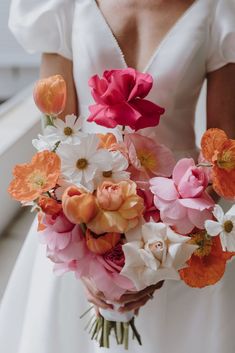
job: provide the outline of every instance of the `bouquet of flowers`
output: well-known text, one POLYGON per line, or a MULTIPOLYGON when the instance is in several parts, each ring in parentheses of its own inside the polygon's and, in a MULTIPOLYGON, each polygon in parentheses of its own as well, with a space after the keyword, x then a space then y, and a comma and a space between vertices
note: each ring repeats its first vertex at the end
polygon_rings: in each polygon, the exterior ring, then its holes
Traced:
POLYGON ((82 118, 67 114, 64 121, 58 117, 64 110, 66 102, 66 83, 60 75, 38 81, 34 90, 35 103, 45 115, 46 121, 44 133, 32 142, 37 151, 30 163, 17 165, 13 172, 14 178, 9 187, 9 193, 24 206, 29 205, 38 211, 38 233, 40 242, 46 245, 46 255, 54 264, 54 272, 59 275, 72 270, 77 278, 89 278, 113 305, 113 310, 100 309, 100 315, 93 317, 89 323, 92 337, 98 340, 101 347, 109 347, 109 336, 114 333, 118 344, 128 348, 129 327, 133 332, 133 336, 141 345, 141 339, 134 322, 134 311, 122 313, 117 302, 124 293, 141 290, 165 280, 182 280, 190 286, 199 288, 214 284, 220 280, 224 273, 226 264, 235 254, 235 205, 225 215, 206 190, 210 184, 218 194, 229 199, 235 199, 235 141, 228 138, 223 130, 209 129, 202 138, 200 160, 197 165, 193 159, 185 158, 175 162, 172 151, 143 133, 145 128, 157 127, 164 112, 163 108, 146 99, 153 83, 152 76, 129 69, 105 71, 101 78, 95 75, 88 81, 95 103, 89 107, 90 113, 88 121, 112 129, 105 134, 86 133, 82 131, 82 118))

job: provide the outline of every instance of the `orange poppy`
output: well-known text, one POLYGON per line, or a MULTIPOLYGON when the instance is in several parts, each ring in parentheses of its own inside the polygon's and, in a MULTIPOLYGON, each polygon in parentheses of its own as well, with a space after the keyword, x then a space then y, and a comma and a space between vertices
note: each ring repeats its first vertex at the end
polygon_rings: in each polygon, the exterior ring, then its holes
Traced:
POLYGON ((205 159, 212 163, 212 177, 213 187, 218 194, 223 197, 230 199, 235 199, 235 140, 228 139, 228 138, 224 131, 219 129, 209 129, 203 136, 201 141, 202 153, 205 159))
POLYGON ((215 128, 211 128, 206 131, 203 136, 201 140, 201 144, 202 152, 203 155, 206 160, 212 162, 214 156, 216 152, 220 150, 220 149, 223 144, 228 138, 226 134, 223 130, 215 128))
POLYGON ((38 152, 32 159, 31 163, 27 163, 19 165, 16 165, 13 171, 14 178, 9 186, 8 191, 13 198, 19 201, 32 201, 38 198, 39 196, 53 188, 56 184, 60 174, 60 170, 61 162, 59 156, 52 152, 46 151, 38 152))
POLYGON ((185 283, 191 287, 200 288, 215 284, 221 279, 224 274, 226 267, 226 262, 232 258, 235 254, 230 252, 223 252, 219 236, 210 238, 206 237, 206 231, 200 231, 192 235, 191 243, 199 246, 187 263, 189 266, 179 271, 181 278, 185 283))

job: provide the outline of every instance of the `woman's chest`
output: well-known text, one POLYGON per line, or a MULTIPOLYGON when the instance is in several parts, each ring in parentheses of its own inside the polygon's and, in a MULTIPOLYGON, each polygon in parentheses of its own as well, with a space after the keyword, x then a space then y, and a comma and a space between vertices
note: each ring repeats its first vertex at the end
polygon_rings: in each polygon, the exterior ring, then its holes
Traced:
POLYGON ((195 0, 174 0, 170 1, 154 0, 122 0, 118 1, 114 0, 94 0, 102 15, 107 23, 121 50, 124 55, 127 65, 143 71, 151 57, 158 48, 168 33, 175 25, 187 12, 195 2, 195 0))

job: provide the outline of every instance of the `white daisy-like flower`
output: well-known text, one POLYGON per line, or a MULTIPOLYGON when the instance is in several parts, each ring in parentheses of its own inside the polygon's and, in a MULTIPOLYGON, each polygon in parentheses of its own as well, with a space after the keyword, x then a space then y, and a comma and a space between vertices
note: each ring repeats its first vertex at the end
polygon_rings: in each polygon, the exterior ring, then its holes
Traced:
POLYGON ((94 186, 94 176, 98 170, 110 170, 110 167, 112 160, 110 153, 106 150, 102 149, 98 149, 99 143, 99 138, 94 134, 90 134, 86 137, 82 137, 80 143, 80 144, 71 145, 67 144, 62 144, 58 147, 57 152, 61 159, 61 164, 62 178, 76 185, 81 185, 93 192, 94 186))
POLYGON ((120 273, 130 279, 134 284, 137 290, 141 290, 162 280, 168 279, 179 280, 180 278, 178 271, 187 266, 186 262, 191 256, 198 246, 187 243, 192 238, 175 233, 170 227, 169 227, 162 223, 149 222, 126 233, 127 243, 123 245, 123 251, 125 255, 125 265, 120 273))
POLYGON ((56 147, 58 140, 56 141, 54 137, 55 136, 47 135, 43 135, 39 134, 38 137, 38 139, 33 139, 32 141, 32 145, 40 152, 44 151, 45 150, 53 151, 56 147))
POLYGON ((95 176, 95 184, 96 186, 100 185, 103 181, 112 181, 116 183, 121 181, 130 179, 130 173, 126 171, 129 165, 128 160, 124 157, 122 153, 118 151, 112 151, 114 152, 110 152, 111 160, 111 162, 109 166, 106 165, 105 170, 98 170, 95 176))
POLYGON ((205 228, 208 234, 213 237, 214 236, 220 236, 222 247, 224 251, 228 251, 233 252, 235 251, 235 205, 232 206, 229 211, 225 214, 223 210, 220 205, 215 205, 213 212, 213 214, 217 221, 207 220, 205 223, 205 228))
POLYGON ((54 126, 50 126, 50 125, 45 128, 45 135, 49 135, 50 137, 55 139, 55 141, 58 141, 66 143, 71 143, 75 144, 80 142, 80 138, 86 136, 86 134, 82 132, 81 133, 82 121, 81 117, 76 117, 73 113, 72 115, 68 115, 65 117, 65 121, 59 118, 54 119, 53 124, 54 122, 54 126))

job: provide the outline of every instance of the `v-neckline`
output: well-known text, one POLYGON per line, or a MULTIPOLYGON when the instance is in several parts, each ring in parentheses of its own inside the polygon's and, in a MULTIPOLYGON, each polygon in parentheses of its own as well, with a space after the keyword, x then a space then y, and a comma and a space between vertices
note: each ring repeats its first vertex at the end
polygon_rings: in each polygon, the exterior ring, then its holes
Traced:
MULTIPOLYGON (((175 22, 169 29, 158 44, 147 62, 147 63, 142 71, 144 73, 145 73, 149 70, 153 63, 155 59, 163 47, 170 37, 172 33, 176 30, 181 23, 192 11, 196 6, 200 0, 195 0, 179 17, 175 22)), ((99 7, 96 0, 90 0, 93 4, 105 28, 105 29, 110 36, 121 59, 124 68, 128 68, 129 66, 126 61, 125 59, 125 55, 121 48, 121 47, 113 31, 99 7)))

